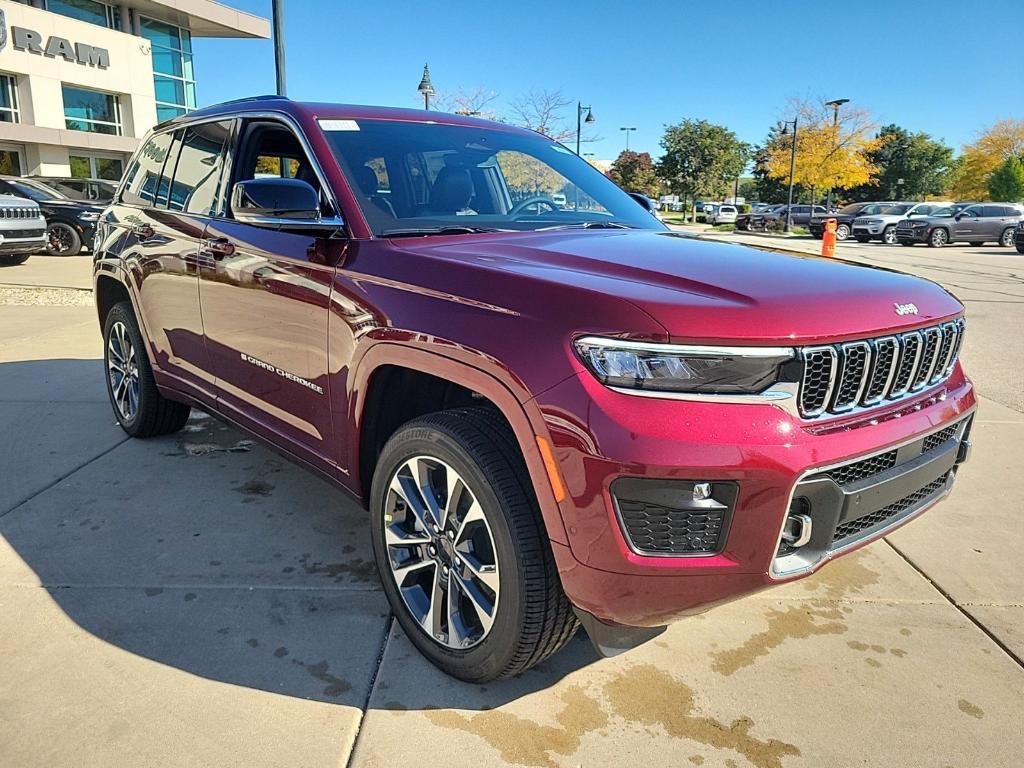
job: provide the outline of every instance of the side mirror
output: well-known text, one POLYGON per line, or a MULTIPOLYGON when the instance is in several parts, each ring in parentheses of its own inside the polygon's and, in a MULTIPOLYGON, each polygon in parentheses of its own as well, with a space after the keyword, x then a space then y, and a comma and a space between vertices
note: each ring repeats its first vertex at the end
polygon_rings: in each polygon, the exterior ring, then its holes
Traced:
POLYGON ((339 228, 342 224, 341 218, 323 219, 320 214, 320 202, 318 192, 308 183, 299 179, 283 178, 261 178, 238 182, 233 186, 231 198, 231 211, 235 219, 241 222, 258 226, 273 226, 283 228, 339 228))
POLYGON ((632 192, 627 193, 646 210, 653 214, 655 211, 649 199, 640 193, 632 192))
POLYGON ((960 221, 962 217, 962 213, 958 213, 954 215, 954 220, 956 221, 960 221))

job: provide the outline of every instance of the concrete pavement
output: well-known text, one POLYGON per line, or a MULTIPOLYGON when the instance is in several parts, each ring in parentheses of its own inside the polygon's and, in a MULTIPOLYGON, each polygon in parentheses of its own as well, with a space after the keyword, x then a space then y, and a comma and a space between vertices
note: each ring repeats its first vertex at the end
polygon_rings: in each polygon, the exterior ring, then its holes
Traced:
MULTIPOLYGON (((1018 766, 1024 749, 1024 559, 1024 528, 1019 513, 1024 413, 1011 367, 1024 351, 1015 327, 1024 298, 1012 275, 1024 261, 961 247, 941 252, 842 244, 842 255, 946 277, 968 303, 970 327, 965 354, 983 397, 974 429, 975 453, 949 500, 902 530, 807 579, 677 624, 654 642, 614 660, 599 660, 581 635, 560 655, 515 680, 473 687, 447 679, 422 659, 392 621, 372 567, 365 513, 329 486, 201 413, 178 435, 147 441, 126 441, 106 404, 98 327, 90 307, 0 305, 0 745, 0 766, 291 766, 494 765, 551 766, 692 765, 769 768, 837 766, 1018 766)), ((38 274, 0 271, 0 283, 82 279, 89 260, 32 258, 24 268, 41 264, 38 274)))

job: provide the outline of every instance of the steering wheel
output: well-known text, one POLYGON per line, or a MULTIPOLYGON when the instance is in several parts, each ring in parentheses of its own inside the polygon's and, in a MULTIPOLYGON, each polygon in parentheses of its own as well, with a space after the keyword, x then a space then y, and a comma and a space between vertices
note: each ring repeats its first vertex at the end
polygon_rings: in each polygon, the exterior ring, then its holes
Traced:
POLYGON ((541 195, 526 198, 514 205, 510 210, 508 216, 517 216, 523 213, 528 206, 533 205, 538 205, 538 215, 540 212, 540 204, 548 206, 552 212, 560 209, 551 197, 541 195))

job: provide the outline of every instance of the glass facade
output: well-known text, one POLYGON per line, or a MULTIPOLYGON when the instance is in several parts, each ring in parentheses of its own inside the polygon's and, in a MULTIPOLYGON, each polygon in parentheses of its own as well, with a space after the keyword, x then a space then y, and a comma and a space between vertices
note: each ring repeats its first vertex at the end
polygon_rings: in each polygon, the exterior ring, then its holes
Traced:
POLYGON ((117 8, 95 0, 46 0, 46 10, 68 17, 114 29, 118 28, 119 12, 117 8))
POLYGON ((0 74, 0 122, 16 123, 20 122, 20 114, 18 104, 17 82, 15 76, 0 74))
POLYGON ((119 158, 72 154, 69 156, 71 176, 77 178, 92 178, 116 181, 120 180, 123 170, 123 160, 119 158))
POLYGON ((62 88, 66 128, 74 130, 115 135, 122 135, 122 130, 119 98, 115 95, 85 89, 64 84, 62 88))
POLYGON ((151 44, 157 117, 160 122, 183 114, 194 109, 196 105, 191 36, 187 30, 167 23, 143 17, 141 21, 141 33, 151 44))

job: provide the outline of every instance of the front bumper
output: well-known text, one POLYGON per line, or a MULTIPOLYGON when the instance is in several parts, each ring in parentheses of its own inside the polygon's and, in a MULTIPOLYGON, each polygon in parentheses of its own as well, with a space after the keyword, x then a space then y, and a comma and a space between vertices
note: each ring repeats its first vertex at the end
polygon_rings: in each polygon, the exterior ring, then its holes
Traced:
POLYGON ((897 228, 896 233, 896 237, 899 242, 903 242, 926 243, 931 230, 925 226, 919 228, 905 229, 897 228))
POLYGON ((46 250, 46 239, 44 234, 42 235, 26 238, 22 237, 10 238, 4 237, 2 231, 0 231, 0 255, 8 255, 30 253, 39 253, 46 250))
POLYGON ((881 224, 877 225, 859 225, 855 224, 852 228, 852 233, 854 237, 869 237, 873 238, 882 236, 882 235, 886 226, 881 224))
POLYGON ((973 388, 958 365, 950 378, 913 398, 852 416, 807 422, 772 404, 715 403, 644 397, 612 392, 584 372, 560 384, 537 398, 555 447, 568 496, 560 506, 570 545, 553 544, 566 593, 576 606, 605 623, 633 626, 658 626, 774 584, 811 574, 834 557, 864 545, 916 516, 950 490, 970 415, 976 406, 973 388), (621 477, 732 484, 739 486, 721 547, 714 552, 682 556, 644 554, 626 537, 611 487, 621 477), (794 500, 813 491, 832 494, 812 497, 813 534, 798 558, 779 548, 783 527, 794 500), (833 468, 895 449, 900 461, 886 472, 850 487, 827 486, 819 476, 833 468), (957 440, 911 467, 913 446, 954 423, 958 425, 957 440), (942 477, 943 481, 909 503, 902 502, 942 477))

